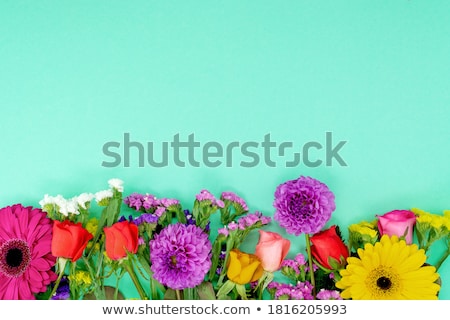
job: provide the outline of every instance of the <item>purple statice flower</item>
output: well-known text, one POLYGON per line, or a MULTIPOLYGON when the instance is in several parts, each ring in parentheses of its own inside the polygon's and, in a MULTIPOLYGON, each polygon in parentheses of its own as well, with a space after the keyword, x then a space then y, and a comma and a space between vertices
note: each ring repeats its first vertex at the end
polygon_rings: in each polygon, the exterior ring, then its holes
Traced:
POLYGON ((229 232, 227 228, 225 227, 223 228, 219 228, 218 230, 218 234, 221 234, 227 237, 229 234, 229 232))
POLYGON ((154 214, 149 213, 146 213, 142 214, 133 220, 134 223, 139 226, 141 224, 145 223, 152 224, 156 224, 158 221, 158 216, 157 216, 154 214))
POLYGON ((142 208, 144 196, 142 194, 136 193, 132 193, 132 194, 128 196, 124 199, 124 203, 130 207, 130 208, 134 208, 137 212, 138 211, 142 208))
POLYGON ((296 285, 282 283, 276 282, 271 282, 267 287, 269 291, 274 292, 273 296, 275 300, 283 299, 296 300, 313 300, 312 289, 312 285, 308 282, 300 282, 296 285))
POLYGON ((214 203, 216 199, 215 199, 214 195, 207 190, 206 189, 202 189, 199 194, 196 195, 196 200, 200 201, 204 201, 208 200, 214 203))
POLYGON ((132 215, 129 215, 127 219, 125 216, 120 216, 118 220, 118 222, 128 221, 132 222, 133 220, 133 219, 132 215))
POLYGON ((218 207, 220 208, 224 208, 225 206, 224 202, 222 200, 218 199, 216 199, 214 204, 218 207))
POLYGON ((268 224, 272 221, 272 218, 268 216, 262 216, 261 218, 261 222, 263 225, 267 225, 268 224))
POLYGON ((57 289, 55 294, 51 297, 51 300, 69 300, 70 298, 70 290, 69 281, 67 277, 65 276, 63 276, 57 289))
POLYGON ((294 259, 296 263, 300 264, 298 265, 302 265, 306 264, 306 260, 304 255, 301 253, 300 253, 296 255, 294 259))
MULTIPOLYGON (((313 265, 313 271, 316 272, 319 268, 314 262, 313 265)), ((305 272, 309 272, 310 268, 309 269, 309 264, 305 264, 305 272)))
POLYGON ((243 199, 232 192, 222 192, 221 198, 224 200, 228 200, 237 204, 241 206, 244 211, 248 211, 248 207, 246 203, 243 199))
POLYGON ((223 259, 221 260, 225 259, 226 255, 226 251, 221 251, 221 253, 219 255, 219 259, 223 259))
POLYGON ((301 176, 295 180, 290 180, 281 184, 276 189, 275 194, 275 199, 273 204, 276 210, 274 215, 274 219, 279 222, 280 226, 286 229, 287 233, 296 235, 297 236, 303 233, 308 234, 314 234, 320 231, 325 225, 331 217, 331 213, 335 210, 335 196, 324 183, 310 177, 301 176))
POLYGON ((253 226, 259 222, 263 225, 270 223, 271 219, 272 218, 263 216, 261 212, 257 211, 255 213, 249 214, 240 218, 238 222, 239 229, 244 230, 248 228, 253 226))
POLYGON ((211 205, 216 206, 220 208, 224 208, 224 204, 222 200, 218 199, 216 199, 214 195, 212 193, 205 189, 202 189, 199 194, 196 195, 196 200, 200 202, 205 201, 210 201, 211 203, 211 205))
POLYGON ((186 218, 186 224, 189 225, 195 225, 196 223, 196 222, 191 212, 189 211, 191 210, 186 209, 184 210, 183 211, 186 218))
POLYGON ((319 300, 343 300, 338 291, 334 290, 319 289, 321 290, 317 293, 316 298, 319 300))
POLYGON ((260 221, 259 217, 255 214, 249 214, 246 216, 242 217, 239 219, 238 220, 239 229, 244 230, 248 227, 250 227, 260 221))
POLYGON ((294 271, 297 275, 300 274, 299 264, 295 261, 293 260, 287 259, 281 262, 281 268, 288 268, 294 270, 294 271))
POLYGON ((146 194, 143 198, 142 202, 142 206, 147 210, 152 209, 150 208, 156 207, 160 205, 160 201, 153 195, 149 194, 146 194))
POLYGON ((211 266, 211 252, 212 246, 207 234, 200 228, 194 225, 185 225, 180 223, 176 223, 166 227, 150 241, 150 251, 151 269, 156 280, 166 286, 175 290, 181 290, 187 288, 193 288, 201 283, 211 266))
POLYGON ((175 199, 166 198, 162 198, 161 200, 160 198, 160 204, 167 208, 174 205, 178 205, 180 203, 179 200, 175 199))
POLYGON ((145 245, 145 239, 143 237, 139 237, 138 240, 138 245, 145 245))
POLYGON ((236 222, 233 221, 231 222, 227 225, 227 229, 230 231, 236 230, 240 227, 239 226, 236 222))
POLYGON ((160 217, 166 212, 166 208, 162 206, 159 207, 158 206, 154 213, 156 216, 160 217))

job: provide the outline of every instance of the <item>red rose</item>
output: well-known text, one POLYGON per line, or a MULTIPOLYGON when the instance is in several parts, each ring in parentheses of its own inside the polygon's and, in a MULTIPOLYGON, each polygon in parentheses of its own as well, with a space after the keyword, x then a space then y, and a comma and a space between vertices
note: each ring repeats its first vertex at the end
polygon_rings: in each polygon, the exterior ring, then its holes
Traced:
POLYGON ((334 269, 331 263, 331 259, 337 260, 338 264, 342 264, 346 259, 350 255, 347 246, 343 242, 341 238, 337 233, 336 226, 332 226, 328 229, 320 232, 310 237, 312 243, 311 250, 311 254, 319 264, 328 269, 334 269))
POLYGON ((55 220, 53 226, 53 234, 51 248, 53 256, 69 259, 74 262, 80 258, 89 241, 93 238, 93 235, 83 228, 81 223, 76 223, 66 220, 62 222, 55 220))
POLYGON ((135 224, 128 221, 122 221, 114 224, 110 227, 105 227, 104 230, 106 238, 106 252, 108 257, 113 260, 118 260, 123 258, 127 256, 127 252, 136 253, 138 248, 138 228, 135 224))

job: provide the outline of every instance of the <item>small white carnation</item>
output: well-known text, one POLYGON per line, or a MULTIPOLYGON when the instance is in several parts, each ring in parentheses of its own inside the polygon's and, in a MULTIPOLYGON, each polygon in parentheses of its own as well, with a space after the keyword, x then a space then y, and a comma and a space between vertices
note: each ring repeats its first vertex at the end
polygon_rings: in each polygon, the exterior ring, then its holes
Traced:
POLYGON ((123 181, 121 179, 113 178, 108 181, 109 187, 115 189, 120 192, 123 192, 124 188, 123 185, 123 181))
POLYGON ((74 198, 77 202, 80 208, 87 209, 86 204, 86 203, 90 202, 94 198, 94 194, 90 193, 83 193, 78 196, 74 198))
POLYGON ((112 198, 113 197, 113 193, 112 190, 101 190, 103 191, 98 191, 94 196, 97 202, 99 202, 103 200, 108 198, 112 198))
POLYGON ((78 215, 79 213, 78 208, 78 204, 76 200, 76 198, 69 199, 65 199, 61 197, 57 199, 57 203, 55 204, 59 207, 59 211, 62 215, 67 216, 70 214, 73 214, 78 215))
POLYGON ((50 196, 47 194, 45 194, 43 199, 39 201, 39 203, 41 207, 42 208, 43 208, 47 205, 54 205, 54 197, 50 196))

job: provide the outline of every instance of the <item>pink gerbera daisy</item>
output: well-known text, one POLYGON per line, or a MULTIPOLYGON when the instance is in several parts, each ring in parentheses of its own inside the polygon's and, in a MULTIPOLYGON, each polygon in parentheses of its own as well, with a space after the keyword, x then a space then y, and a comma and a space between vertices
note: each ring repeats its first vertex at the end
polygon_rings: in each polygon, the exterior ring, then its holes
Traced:
POLYGON ((31 207, 25 207, 19 204, 0 209, 0 300, 28 300, 35 299, 35 294, 41 292, 45 292, 49 284, 57 278, 52 269, 57 259, 51 255, 52 225, 52 220, 46 217, 46 214, 39 209, 35 209, 31 207))

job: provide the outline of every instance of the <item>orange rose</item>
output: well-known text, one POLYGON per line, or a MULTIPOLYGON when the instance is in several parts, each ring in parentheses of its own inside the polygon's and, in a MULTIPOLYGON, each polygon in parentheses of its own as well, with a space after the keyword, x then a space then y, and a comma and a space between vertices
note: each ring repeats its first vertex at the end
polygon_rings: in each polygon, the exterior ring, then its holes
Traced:
POLYGON ((80 258, 89 241, 93 238, 93 235, 83 228, 81 223, 76 223, 66 220, 62 222, 55 220, 53 226, 53 234, 51 248, 53 256, 69 259, 74 262, 80 258))
POLYGON ((123 258, 127 256, 127 252, 136 253, 138 248, 138 228, 135 224, 128 221, 122 221, 114 224, 110 227, 105 227, 104 230, 106 238, 106 253, 109 258, 113 260, 118 260, 123 258))
POLYGON ((255 255, 262 261, 262 265, 263 269, 269 272, 274 272, 278 270, 282 262, 288 253, 290 246, 290 241, 281 237, 278 233, 259 230, 260 236, 259 240, 256 246, 255 255))
POLYGON ((263 275, 263 268, 259 259, 256 255, 245 253, 237 249, 234 249, 230 251, 227 273, 227 277, 232 281, 237 284, 245 284, 256 281, 263 275))

